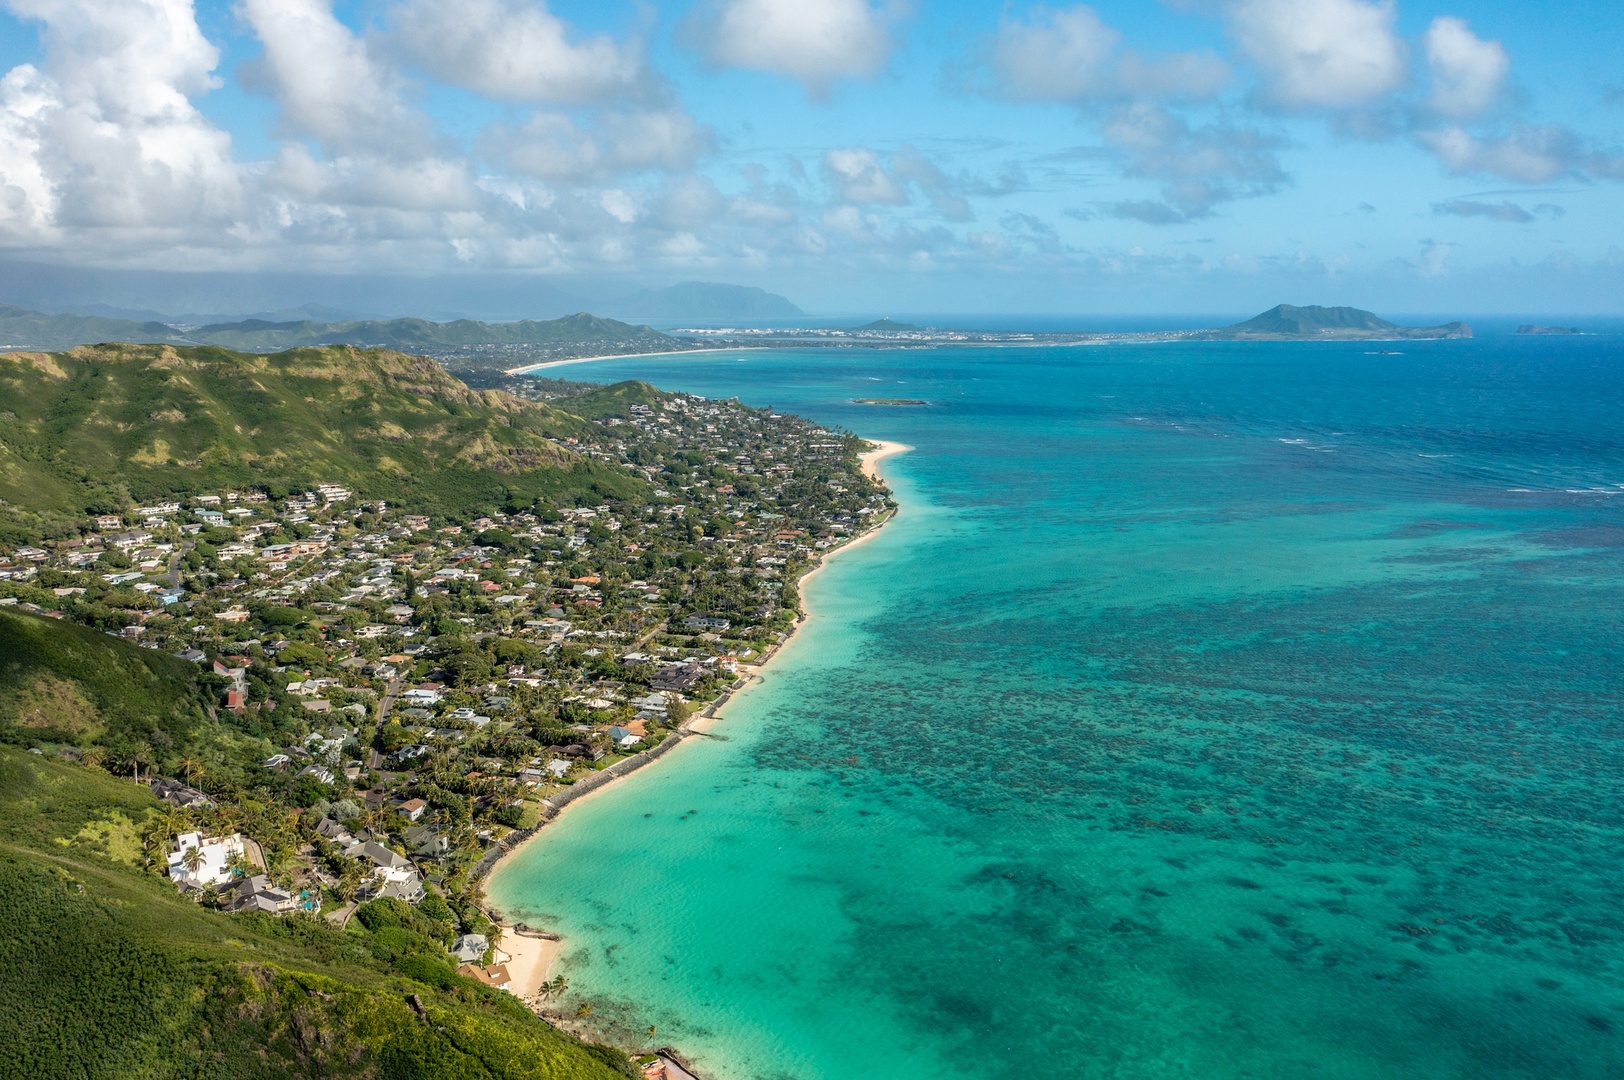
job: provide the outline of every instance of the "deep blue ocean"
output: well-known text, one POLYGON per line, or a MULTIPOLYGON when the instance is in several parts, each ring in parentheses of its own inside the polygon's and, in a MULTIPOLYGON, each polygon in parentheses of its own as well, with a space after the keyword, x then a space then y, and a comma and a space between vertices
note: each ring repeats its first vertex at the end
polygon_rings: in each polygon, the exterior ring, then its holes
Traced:
POLYGON ((815 617, 761 682, 730 706, 716 740, 691 739, 665 762, 581 804, 496 873, 489 893, 509 913, 565 934, 569 1006, 591 1003, 593 1023, 680 1046, 715 1080, 1089 1077, 1553 1080, 1624 1077, 1624 336, 1520 338, 1492 330, 1471 341, 1394 344, 1228 344, 717 354, 581 364, 544 373, 603 382, 624 378, 791 411, 916 448, 884 465, 904 510, 874 541, 838 557, 807 589, 815 617), (856 406, 856 397, 922 397, 924 407, 856 406))

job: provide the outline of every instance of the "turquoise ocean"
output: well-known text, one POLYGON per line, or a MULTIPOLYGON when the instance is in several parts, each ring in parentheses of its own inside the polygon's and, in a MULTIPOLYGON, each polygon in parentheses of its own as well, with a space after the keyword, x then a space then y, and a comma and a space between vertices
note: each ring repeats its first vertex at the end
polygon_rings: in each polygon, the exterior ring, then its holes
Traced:
POLYGON ((1519 338, 1492 328, 1473 341, 1393 344, 1227 344, 713 354, 590 363, 544 373, 604 382, 625 378, 789 411, 916 448, 883 466, 904 510, 874 540, 836 558, 807 588, 814 619, 716 727, 726 740, 691 739, 663 762, 579 804, 496 872, 488 894, 509 915, 564 934, 568 1006, 593 1005, 592 1023, 678 1046, 713 1080, 1016 1078, 1619 1078, 1624 1065, 1624 337, 1519 338), (922 397, 924 407, 855 406, 855 397, 922 397))

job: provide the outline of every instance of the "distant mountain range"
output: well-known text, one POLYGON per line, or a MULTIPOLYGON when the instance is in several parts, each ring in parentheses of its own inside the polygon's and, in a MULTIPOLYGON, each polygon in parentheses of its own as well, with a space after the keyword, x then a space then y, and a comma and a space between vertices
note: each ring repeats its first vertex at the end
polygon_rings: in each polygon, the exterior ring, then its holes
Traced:
POLYGON ((640 290, 605 306, 608 313, 627 318, 708 322, 750 322, 801 317, 805 312, 784 297, 759 288, 715 283, 686 282, 664 288, 640 290))
POLYGON ((210 345, 246 352, 271 352, 319 345, 351 345, 389 348, 443 358, 449 366, 492 367, 588 355, 653 352, 688 347, 684 343, 652 329, 581 313, 554 320, 490 324, 471 320, 438 323, 415 318, 329 322, 306 320, 282 322, 254 319, 184 328, 160 322, 125 320, 99 316, 51 315, 0 305, 0 348, 67 349, 78 345, 111 342, 142 344, 210 345))
POLYGON ((201 344, 214 344, 241 351, 275 351, 288 348, 332 344, 375 346, 431 353, 439 349, 502 345, 548 345, 599 343, 609 346, 668 346, 672 339, 646 326, 636 326, 583 313, 552 320, 491 324, 467 319, 441 323, 414 318, 327 323, 306 321, 277 323, 259 320, 209 325, 187 332, 187 338, 201 344))
POLYGON ((1407 327, 1393 323, 1365 310, 1349 307, 1297 306, 1282 304, 1246 321, 1207 332, 1201 336, 1213 340, 1385 340, 1463 338, 1473 337, 1471 328, 1461 321, 1432 327, 1407 327))

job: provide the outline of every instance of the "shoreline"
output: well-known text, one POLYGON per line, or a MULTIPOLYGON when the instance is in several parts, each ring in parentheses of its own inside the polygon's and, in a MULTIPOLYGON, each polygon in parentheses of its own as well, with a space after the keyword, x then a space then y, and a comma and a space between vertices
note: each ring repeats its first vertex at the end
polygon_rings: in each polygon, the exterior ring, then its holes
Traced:
MULTIPOLYGON (((740 665, 740 678, 723 690, 717 698, 654 748, 624 760, 595 775, 605 778, 558 805, 544 799, 541 820, 509 847, 500 842, 487 855, 490 865, 477 866, 472 879, 483 887, 501 866, 528 846, 545 828, 560 820, 571 806, 615 785, 693 737, 705 737, 720 720, 727 705, 741 692, 759 681, 764 670, 785 651, 804 627, 816 616, 806 601, 805 586, 828 566, 832 559, 874 539, 900 512, 900 507, 857 536, 820 556, 795 580, 803 612, 781 641, 768 647, 757 664, 740 665)), ((509 954, 510 991, 550 1022, 537 1001, 540 986, 550 978, 566 944, 561 937, 509 920, 502 911, 487 901, 483 909, 502 930, 499 948, 509 954)), ((898 442, 868 439, 873 449, 860 455, 862 472, 876 481, 881 479, 879 463, 914 448, 898 442)))
POLYGON ((614 354, 566 358, 541 362, 503 370, 503 374, 511 376, 522 375, 549 368, 581 363, 610 360, 650 358, 743 351, 756 351, 767 346, 725 346, 712 348, 682 349, 638 353, 614 354))

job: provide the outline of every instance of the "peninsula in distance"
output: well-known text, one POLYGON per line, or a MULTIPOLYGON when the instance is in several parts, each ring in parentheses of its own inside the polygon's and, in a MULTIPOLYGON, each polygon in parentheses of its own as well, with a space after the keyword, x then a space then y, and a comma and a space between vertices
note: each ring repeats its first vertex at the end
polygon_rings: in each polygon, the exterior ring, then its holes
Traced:
MULTIPOLYGON (((323 322, 311 320, 274 321, 258 318, 193 326, 152 321, 137 322, 100 316, 48 314, 0 305, 0 347, 12 349, 59 349, 111 341, 217 346, 248 352, 274 352, 287 349, 339 345, 395 349, 434 357, 456 372, 479 377, 569 359, 676 352, 701 348, 767 348, 790 343, 811 347, 870 345, 913 347, 936 345, 1172 340, 1304 341, 1366 341, 1471 338, 1472 328, 1460 321, 1433 327, 1400 326, 1361 308, 1281 305, 1243 322, 1217 328, 1174 331, 1070 332, 987 331, 924 326, 881 319, 854 326, 799 327, 764 321, 745 326, 670 327, 663 331, 582 312, 556 319, 490 323, 466 319, 443 323, 417 318, 323 322)), ((781 314, 782 306, 763 302, 759 310, 781 314)))

